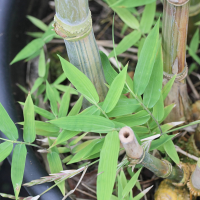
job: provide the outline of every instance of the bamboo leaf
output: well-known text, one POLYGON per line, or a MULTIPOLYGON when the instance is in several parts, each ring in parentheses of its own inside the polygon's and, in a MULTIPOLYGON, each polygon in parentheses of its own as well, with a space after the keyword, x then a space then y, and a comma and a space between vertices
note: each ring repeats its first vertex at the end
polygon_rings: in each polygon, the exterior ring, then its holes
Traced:
POLYGON ((60 118, 61 117, 65 117, 67 115, 69 107, 70 101, 70 87, 68 87, 62 98, 61 104, 60 105, 58 117, 60 118))
POLYGON ((73 131, 63 130, 59 135, 53 144, 52 147, 66 141, 79 134, 81 132, 75 131, 73 131))
POLYGON ((26 32, 26 34, 32 37, 37 38, 41 38, 43 34, 43 32, 26 32))
POLYGON ((32 88, 31 89, 30 93, 33 94, 43 82, 44 80, 44 79, 40 77, 36 79, 32 88))
POLYGON ((59 85, 54 85, 55 88, 63 92, 66 92, 69 87, 70 87, 70 94, 73 94, 78 95, 78 92, 73 88, 69 86, 59 85))
MULTIPOLYGON (((141 37, 141 32, 137 30, 136 30, 132 32, 123 38, 119 44, 115 48, 116 55, 118 55, 124 52, 136 43, 141 37)), ((110 57, 108 58, 114 57, 114 50, 112 50, 109 55, 108 57, 110 57)))
POLYGON ((44 41, 40 38, 36 39, 35 39, 25 46, 15 57, 10 64, 12 65, 14 63, 24 59, 30 56, 36 52, 38 50, 44 45, 44 41))
POLYGON ((140 24, 140 29, 142 32, 143 33, 149 33, 150 30, 153 24, 155 15, 156 7, 156 1, 155 1, 151 3, 146 5, 142 15, 142 18, 140 24))
POLYGON ((150 118, 150 116, 146 111, 142 110, 143 111, 139 111, 138 113, 132 115, 124 116, 114 119, 114 121, 119 122, 131 127, 140 125, 146 123, 150 118))
POLYGON ((160 46, 157 57, 156 58, 152 73, 150 80, 145 90, 143 98, 143 102, 148 108, 152 108, 156 103, 159 99, 162 93, 162 89, 163 73, 163 66, 162 53, 161 44, 160 46))
POLYGON ((153 108, 153 115, 157 121, 161 121, 164 116, 164 104, 162 95, 160 95, 160 98, 157 102, 153 108))
POLYGON ((76 115, 78 116, 73 116, 65 117, 50 121, 50 123, 51 123, 61 128, 66 130, 77 131, 93 132, 102 133, 106 133, 111 131, 115 129, 115 124, 110 120, 100 116, 92 116, 76 115))
POLYGON ((49 28, 48 27, 45 23, 38 19, 32 16, 29 16, 28 14, 27 18, 36 26, 40 29, 44 31, 45 31, 49 28))
POLYGON ((143 94, 149 82, 152 72, 155 61, 156 56, 158 48, 159 38, 159 24, 160 20, 158 20, 158 21, 154 27, 145 40, 143 47, 141 51, 140 55, 136 68, 133 81, 134 91, 137 94, 135 95, 139 95, 143 94))
POLYGON ((62 66, 64 72, 67 77, 70 81, 77 89, 90 103, 95 104, 99 102, 99 97, 95 88, 91 81, 79 70, 74 66, 58 55, 60 59, 62 66))
POLYGON ((47 96, 50 101, 50 103, 52 111, 56 117, 58 114, 58 110, 57 103, 54 90, 52 89, 47 80, 46 83, 46 90, 47 96))
POLYGON ((171 78, 163 88, 162 90, 163 102, 165 100, 168 94, 169 93, 174 82, 176 77, 176 75, 174 75, 173 78, 171 78))
POLYGON ((33 102, 31 98, 31 97, 30 93, 27 98, 25 103, 23 112, 24 116, 24 126, 23 137, 24 141, 30 143, 34 142, 35 138, 36 138, 35 127, 35 122, 34 107, 33 102))
POLYGON ((112 83, 107 94, 103 104, 102 107, 103 110, 107 113, 111 112, 116 105, 121 95, 122 91, 123 90, 126 78, 127 70, 127 65, 116 77, 112 83))
POLYGON ((65 80, 66 80, 66 76, 63 72, 53 83, 53 85, 57 85, 61 83, 65 80))
POLYGON ((129 8, 136 7, 152 3, 156 1, 157 0, 139 0, 141 1, 135 0, 120 0, 118 1, 110 7, 124 7, 129 8))
POLYGON ((0 146, 0 162, 2 162, 6 157, 7 159, 7 155, 8 157, 12 151, 13 147, 13 143, 9 142, 6 141, 6 142, 1 143, 0 146))
MULTIPOLYGON (((164 148, 169 157, 177 164, 181 163, 180 162, 180 160, 177 152, 173 142, 171 141, 173 140, 171 140, 167 141, 164 145, 164 148)), ((166 135, 163 135, 163 137, 166 137, 166 135)))
POLYGON ((130 199, 133 200, 139 200, 150 190, 153 186, 149 187, 148 188, 144 190, 135 197, 130 199))
MULTIPOLYGON (((49 164, 50 170, 52 174, 57 173, 58 173, 63 170, 62 163, 61 161, 58 153, 54 151, 51 151, 53 152, 47 154, 47 159, 49 164)), ((63 195, 65 195, 65 181, 64 181, 60 183, 59 182, 58 186, 63 195)), ((57 181, 54 182, 57 183, 57 181)), ((56 148, 55 146, 54 148, 56 148)))
POLYGON ((91 142, 92 144, 93 140, 87 140, 87 141, 80 144, 76 146, 72 149, 72 153, 74 154, 80 151, 90 144, 91 142))
POLYGON ((42 130, 40 129, 36 129, 35 132, 36 130, 36 135, 38 135, 48 137, 59 137, 57 136, 61 133, 59 131, 55 132, 42 130))
POLYGON ((139 176, 142 169, 141 167, 134 175, 131 179, 126 185, 122 192, 122 194, 123 198, 128 195, 128 194, 132 189, 135 185, 137 181, 139 176))
POLYGON ((1 118, 0 123, 0 131, 2 131, 6 136, 7 137, 11 140, 17 140, 18 138, 18 131, 15 125, 8 114, 0 102, 0 120, 1 118))
POLYGON ((52 30, 52 26, 53 22, 51 22, 48 26, 48 28, 45 32, 42 37, 43 41, 46 43, 50 42, 54 37, 56 35, 55 31, 52 30))
MULTIPOLYGON (((41 108, 34 105, 34 111, 38 114, 50 120, 54 119, 55 117, 53 114, 41 108)), ((19 102, 20 104, 24 106, 25 104, 23 102, 19 102)))
POLYGON ((112 193, 114 185, 117 167, 118 158, 119 150, 119 139, 118 134, 116 131, 112 131, 114 132, 111 132, 106 135, 104 144, 100 154, 100 158, 98 170, 97 183, 97 199, 100 200, 110 200, 112 193))
POLYGON ((45 56, 45 54, 43 48, 40 50, 40 54, 38 66, 38 73, 40 77, 44 77, 46 72, 45 56))
POLYGON ((92 151, 94 146, 97 145, 100 141, 101 143, 101 139, 96 139, 94 140, 90 143, 84 148, 80 151, 72 158, 68 164, 70 164, 81 161, 82 160, 88 156, 91 151, 92 151))
POLYGON ((197 49, 198 51, 199 41, 199 29, 198 27, 193 37, 192 38, 192 39, 190 43, 190 44, 189 48, 190 46, 189 54, 193 54, 191 52, 192 49, 192 52, 196 53, 197 49))
POLYGON ((68 116, 72 116, 76 115, 80 112, 82 105, 83 100, 83 96, 81 96, 81 98, 80 96, 78 100, 69 113, 68 116))
POLYGON ((124 115, 130 114, 136 111, 139 111, 140 107, 140 105, 136 99, 132 99, 126 98, 124 99, 119 99, 119 100, 114 108, 111 112, 107 113, 107 116, 110 117, 116 117, 124 115))
POLYGON ((24 170, 25 166, 26 156, 27 152, 25 144, 17 144, 14 149, 12 160, 11 171, 11 178, 13 186, 13 187, 15 194, 15 198, 18 199, 18 196, 20 191, 23 178, 24 170))
POLYGON ((69 144, 69 146, 73 146, 77 144, 81 139, 82 141, 82 138, 86 136, 88 133, 87 131, 86 133, 84 133, 80 136, 76 138, 76 139, 71 141, 69 144))
MULTIPOLYGON (((94 105, 93 105, 89 107, 84 110, 80 113, 78 114, 81 115, 95 115, 99 116, 101 112, 98 107, 97 107, 94 105)), ((100 105, 102 103, 99 103, 99 107, 100 105)))

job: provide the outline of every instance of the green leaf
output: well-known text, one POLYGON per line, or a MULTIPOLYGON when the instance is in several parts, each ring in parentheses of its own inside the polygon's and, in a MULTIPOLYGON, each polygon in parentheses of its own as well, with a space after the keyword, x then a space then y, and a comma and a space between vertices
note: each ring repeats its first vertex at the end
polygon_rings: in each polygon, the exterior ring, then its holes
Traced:
MULTIPOLYGON (((95 115, 99 116, 101 112, 98 107, 97 107, 94 105, 93 105, 89 107, 84 110, 80 113, 78 114, 81 115, 95 115)), ((100 104, 103 102, 99 103, 99 107, 100 105, 100 104)))
POLYGON ((111 112, 116 105, 121 95, 122 91, 123 90, 126 78, 127 70, 127 65, 116 77, 112 83, 107 94, 103 104, 102 107, 103 110, 107 113, 111 112))
POLYGON ((113 9, 118 15, 124 23, 128 25, 130 28, 134 29, 138 29, 139 27, 139 23, 136 17, 133 15, 132 14, 128 9, 124 8, 115 8, 117 7, 113 8, 113 9))
POLYGON ((150 31, 153 24, 156 10, 156 1, 152 2, 154 3, 148 4, 146 5, 142 15, 142 18, 140 24, 140 29, 142 32, 143 33, 149 33, 149 31, 150 31))
POLYGON ((17 144, 14 149, 12 160, 11 171, 11 178, 13 186, 13 187, 15 194, 15 198, 18 199, 18 196, 20 191, 23 178, 24 170, 25 166, 26 156, 27 152, 25 144, 17 144))
MULTIPOLYGON (((173 140, 171 140, 167 141, 164 145, 164 148, 169 157, 177 164, 181 163, 180 162, 180 160, 177 152, 173 142, 171 141, 173 140)), ((166 137, 166 135, 163 135, 163 137, 166 137)))
POLYGON ((40 20, 32 16, 29 16, 28 14, 27 18, 36 26, 40 29, 44 31, 46 31, 48 28, 48 26, 40 20))
POLYGON ((40 77, 44 77, 46 72, 46 67, 45 58, 45 54, 43 48, 40 50, 40 54, 38 66, 38 73, 40 77))
POLYGON ((165 100, 168 94, 169 93, 174 82, 176 77, 176 75, 174 75, 173 78, 171 78, 163 88, 162 90, 163 102, 165 100))
POLYGON ((70 81, 76 88, 90 103, 95 104, 99 102, 99 97, 95 88, 91 81, 79 70, 74 66, 70 63, 58 55, 60 59, 62 66, 64 72, 67 77, 70 81))
POLYGON ((140 55, 136 68, 133 81, 134 91, 137 94, 135 95, 139 95, 143 94, 149 82, 152 72, 155 61, 156 56, 158 48, 159 38, 159 24, 160 20, 158 20, 158 21, 154 27, 145 40, 143 47, 141 51, 140 55))
POLYGON ((133 133, 138 133, 136 134, 140 136, 146 133, 149 133, 149 129, 147 127, 143 126, 134 126, 130 128, 135 132, 133 133))
POLYGON ((119 100, 114 108, 111 112, 107 113, 107 116, 110 117, 116 117, 124 115, 130 114, 136 111, 139 111, 140 107, 140 105, 136 99, 122 98, 124 99, 119 99, 119 100))
POLYGON ((101 139, 96 139, 94 140, 90 143, 84 148, 80 151, 72 158, 68 164, 70 164, 81 161, 82 160, 88 156, 91 151, 92 151, 94 146, 97 145, 100 141, 101 143, 101 139))
POLYGON ((160 98, 157 102, 153 108, 153 115, 157 121, 161 121, 164 116, 164 104, 162 95, 160 95, 160 98))
POLYGON ((32 37, 37 38, 41 38, 43 34, 43 32, 26 32, 26 34, 32 37))
POLYGON ((54 30, 52 30, 52 26, 53 22, 51 22, 48 26, 48 28, 45 32, 42 37, 43 41, 46 43, 50 42, 54 37, 56 34, 54 30))
POLYGON ((53 85, 57 85, 61 83, 65 80, 66 80, 66 76, 63 72, 53 83, 53 85))
POLYGON ((17 140, 18 138, 18 131, 15 125, 8 114, 0 102, 0 120, 1 118, 0 123, 0 131, 2 131, 6 136, 7 137, 11 140, 17 140))
POLYGON ((104 144, 100 154, 100 158, 98 170, 97 183, 97 199, 100 200, 110 200, 112 193, 115 181, 117 166, 119 150, 119 141, 118 132, 114 131, 112 132, 111 132, 106 135, 104 144))
POLYGON ((87 141, 80 144, 76 146, 72 149, 72 153, 74 154, 77 153, 83 149, 91 143, 94 141, 92 140, 87 140, 87 141))
POLYGON ((139 111, 138 113, 126 116, 123 116, 115 119, 113 120, 117 122, 124 123, 126 125, 131 127, 140 125, 146 123, 150 118, 150 116, 146 111, 142 110, 143 111, 139 111))
POLYGON ((157 0, 138 0, 140 1, 136 0, 120 0, 116 2, 116 3, 111 6, 112 7, 124 7, 129 8, 136 7, 152 3, 156 1, 157 0))
POLYGON ((16 85, 26 94, 28 94, 29 93, 27 89, 21 85, 17 83, 16 85))
POLYGON ((24 141, 30 143, 34 142, 36 137, 35 128, 35 122, 34 107, 33 102, 31 98, 31 97, 30 93, 27 98, 25 103, 23 112, 24 116, 24 124, 23 137, 24 141))
POLYGON ((61 85, 54 85, 55 88, 61 91, 66 92, 69 87, 70 87, 70 94, 73 94, 78 95, 78 92, 73 88, 69 86, 61 85))
POLYGON ((199 57, 192 49, 188 48, 186 49, 188 49, 191 56, 200 66, 200 58, 199 57))
POLYGON ((84 133, 80 136, 76 138, 76 139, 71 141, 69 144, 69 146, 73 146, 77 144, 81 139, 82 141, 82 138, 86 136, 88 133, 87 131, 86 133, 84 133))
POLYGON ((15 57, 10 64, 12 65, 14 63, 24 59, 30 56, 36 52, 38 50, 44 45, 44 41, 40 38, 36 39, 35 39, 25 46, 15 57))
POLYGON ((122 193, 123 198, 128 195, 128 194, 132 189, 135 185, 137 181, 139 176, 142 169, 141 167, 134 175, 131 179, 127 184, 123 190, 122 193))
POLYGON ((67 130, 91 132, 104 133, 106 133, 114 130, 115 128, 115 124, 110 120, 100 116, 93 116, 75 115, 77 116, 72 116, 64 117, 54 120, 53 120, 49 122, 63 129, 67 130))
MULTIPOLYGON (((134 31, 124 37, 121 41, 117 46, 115 49, 116 55, 118 55, 124 52, 136 43, 141 37, 141 32, 137 30, 134 31)), ((111 51, 108 57, 110 57, 108 58, 114 57, 114 51, 115 50, 111 51)))
POLYGON ((130 199, 133 200, 138 200, 142 199, 142 198, 153 186, 149 187, 148 188, 144 190, 135 197, 130 199))
POLYGON ((64 94, 62 98, 62 99, 59 110, 58 117, 58 118, 63 117, 65 117, 67 115, 69 107, 70 101, 70 87, 68 87, 68 88, 64 94))
POLYGON ((189 54, 191 54, 191 49, 192 51, 192 52, 196 53, 197 49, 198 51, 199 41, 199 29, 198 27, 193 37, 192 38, 191 43, 190 41, 190 45, 189 48, 190 46, 189 54))
POLYGON ((55 132, 42 130, 40 129, 36 129, 35 132, 36 130, 36 135, 38 135, 48 137, 59 137, 57 136, 61 133, 59 131, 55 132))
POLYGON ((81 132, 75 131, 73 131, 63 130, 59 135, 53 144, 52 147, 66 141, 79 134, 81 132))
MULTIPOLYGON (((38 114, 50 120, 55 119, 55 116, 51 113, 41 108, 34 105, 34 111, 38 114)), ((20 104, 24 106, 25 104, 23 102, 19 102, 20 104)))
POLYGON ((32 88, 31 89, 30 93, 33 94, 43 82, 44 80, 44 79, 40 77, 36 79, 32 88))
POLYGON ((83 96, 81 96, 81 98, 80 96, 78 100, 69 113, 68 116, 72 116, 76 115, 80 112, 82 105, 83 100, 83 96))
POLYGON ((47 80, 46 83, 46 90, 47 96, 50 101, 50 103, 52 111, 56 117, 58 114, 58 108, 56 99, 54 90, 52 89, 47 80))
MULTIPOLYGON (((61 161, 58 153, 54 151, 51 151, 53 152, 47 154, 47 158, 49 165, 51 173, 51 174, 58 173, 61 171, 63 171, 62 163, 61 161)), ((59 182, 58 186, 63 195, 65 195, 65 181, 64 181, 60 183, 59 182)), ((56 184, 59 181, 55 181, 56 184)))
POLYGON ((155 105, 158 100, 159 100, 162 93, 162 89, 163 73, 163 64, 162 55, 161 44, 160 46, 157 57, 156 58, 152 73, 150 80, 145 90, 143 98, 143 103, 147 106, 145 107, 151 108, 155 105))
POLYGON ((9 155, 12 151, 13 147, 13 143, 9 142, 4 142, 0 144, 0 162, 1 162, 6 158, 8 157, 6 156, 10 156, 9 155))

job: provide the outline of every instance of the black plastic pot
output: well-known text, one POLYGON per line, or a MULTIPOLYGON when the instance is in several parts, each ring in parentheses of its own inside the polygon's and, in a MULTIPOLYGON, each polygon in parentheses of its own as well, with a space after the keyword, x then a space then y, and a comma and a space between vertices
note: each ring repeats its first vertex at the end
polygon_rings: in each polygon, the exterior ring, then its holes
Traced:
MULTIPOLYGON (((8 65, 13 58, 20 50, 25 44, 26 40, 25 34, 26 14, 30 0, 0 0, 0 101, 4 107, 7 111, 9 115, 15 123, 21 120, 19 117, 22 114, 17 111, 16 106, 13 95, 14 94, 13 87, 13 80, 20 77, 17 76, 24 73, 23 63, 18 63, 12 66, 8 65)), ((27 146, 27 156, 23 182, 29 182, 32 180, 48 175, 43 167, 36 157, 31 147, 27 146)), ((40 197, 41 200, 62 200, 62 195, 60 191, 57 187, 55 187, 40 197)), ((40 194, 48 188, 54 184, 52 183, 46 183, 44 184, 35 186, 28 188, 27 186, 26 189, 30 196, 35 196, 40 194)), ((18 127, 19 136, 19 140, 22 140, 22 130, 18 127)), ((12 153, 8 158, 8 159, 11 164, 12 157, 12 153)), ((0 132, 0 137, 6 138, 4 134, 0 132)))

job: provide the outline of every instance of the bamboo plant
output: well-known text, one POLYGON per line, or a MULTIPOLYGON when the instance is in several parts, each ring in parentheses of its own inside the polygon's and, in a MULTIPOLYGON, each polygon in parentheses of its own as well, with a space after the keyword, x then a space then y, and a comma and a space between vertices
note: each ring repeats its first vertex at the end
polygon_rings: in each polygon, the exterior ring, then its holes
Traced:
POLYGON ((164 77, 163 82, 164 86, 175 74, 176 76, 176 80, 168 96, 165 101, 165 105, 168 105, 172 103, 176 103, 176 106, 168 117, 168 121, 186 120, 190 120, 190 101, 187 92, 186 82, 187 70, 188 70, 186 60, 186 52, 187 32, 189 12, 189 0, 164 0, 163 2, 164 6, 162 34, 163 59, 163 63, 164 77))
MULTIPOLYGON (((68 54, 69 59, 71 63, 83 72, 92 82, 97 90, 99 96, 101 101, 103 101, 107 93, 107 89, 105 85, 105 80, 99 52, 97 46, 92 28, 92 24, 91 13, 88 6, 88 0, 55 0, 56 14, 54 19, 55 23, 54 24, 55 32, 59 35, 64 39, 68 54)), ((85 108, 89 105, 87 101, 85 101, 84 106, 85 108)))
POLYGON ((199 0, 190 0, 190 7, 189 12, 190 16, 194 16, 199 14, 200 12, 200 4, 199 0))

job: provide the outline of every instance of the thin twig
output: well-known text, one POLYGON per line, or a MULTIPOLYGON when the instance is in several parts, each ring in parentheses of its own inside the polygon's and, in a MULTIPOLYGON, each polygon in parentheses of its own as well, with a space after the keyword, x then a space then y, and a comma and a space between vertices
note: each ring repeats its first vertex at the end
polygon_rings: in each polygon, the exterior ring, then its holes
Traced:
POLYGON ((186 77, 188 84, 189 84, 191 89, 193 92, 196 99, 200 99, 200 95, 198 93, 191 80, 189 76, 186 77))
POLYGON ((93 198, 97 199, 98 198, 88 193, 77 188, 76 190, 84 194, 93 198))
POLYGON ((82 185, 83 186, 92 192, 96 194, 96 191, 90 188, 90 187, 83 183, 81 183, 82 185))
POLYGON ((198 161, 198 157, 195 156, 188 153, 184 151, 179 147, 175 145, 176 151, 192 159, 196 161, 198 161))

